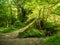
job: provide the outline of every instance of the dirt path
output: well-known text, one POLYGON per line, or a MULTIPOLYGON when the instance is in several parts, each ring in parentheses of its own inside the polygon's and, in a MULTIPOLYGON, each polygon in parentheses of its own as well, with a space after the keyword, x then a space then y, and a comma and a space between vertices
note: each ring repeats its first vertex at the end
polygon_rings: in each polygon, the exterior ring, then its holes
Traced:
POLYGON ((1 39, 0 41, 0 45, 44 45, 43 40, 44 39, 38 38, 27 38, 23 39, 1 39))

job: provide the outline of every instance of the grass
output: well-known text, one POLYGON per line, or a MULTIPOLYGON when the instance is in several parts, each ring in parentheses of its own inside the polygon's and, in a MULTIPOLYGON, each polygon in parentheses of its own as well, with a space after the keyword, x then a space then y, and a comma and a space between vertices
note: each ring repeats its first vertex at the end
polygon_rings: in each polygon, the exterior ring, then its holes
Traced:
POLYGON ((16 30, 18 29, 14 27, 10 27, 6 28, 0 27, 0 33, 5 33, 12 32, 16 30))
POLYGON ((60 35, 58 34, 55 35, 48 38, 46 38, 45 42, 47 43, 45 44, 52 45, 60 45, 60 35))
POLYGON ((23 23, 17 23, 17 24, 9 26, 10 27, 0 27, 0 33, 5 33, 12 32, 19 29, 25 27, 23 26, 27 26, 23 23))
POLYGON ((25 26, 26 25, 21 24, 19 25, 7 27, 3 28, 5 27, 0 27, 0 33, 7 33, 12 32, 21 28, 25 26))
POLYGON ((21 33, 19 33, 18 37, 21 38, 33 38, 34 37, 39 38, 44 36, 44 31, 38 30, 39 29, 30 28, 32 29, 27 29, 27 30, 21 33))

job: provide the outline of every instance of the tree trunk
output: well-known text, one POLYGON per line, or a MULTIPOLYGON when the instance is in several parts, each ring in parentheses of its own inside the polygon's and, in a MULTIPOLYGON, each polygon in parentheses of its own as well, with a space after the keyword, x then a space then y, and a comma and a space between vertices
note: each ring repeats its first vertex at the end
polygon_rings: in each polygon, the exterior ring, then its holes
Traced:
POLYGON ((32 25, 36 20, 35 18, 32 22, 25 27, 13 32, 2 34, 2 36, 0 36, 0 38, 16 38, 19 33, 24 31, 32 25))

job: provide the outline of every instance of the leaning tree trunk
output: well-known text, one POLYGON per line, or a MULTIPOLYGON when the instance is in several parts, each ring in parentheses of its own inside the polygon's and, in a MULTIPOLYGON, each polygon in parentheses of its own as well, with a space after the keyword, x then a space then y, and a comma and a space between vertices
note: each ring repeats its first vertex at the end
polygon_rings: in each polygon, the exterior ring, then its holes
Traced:
POLYGON ((7 33, 0 35, 0 38, 16 38, 18 34, 24 31, 32 25, 36 20, 35 18, 32 22, 25 27, 16 31, 8 33, 7 33))

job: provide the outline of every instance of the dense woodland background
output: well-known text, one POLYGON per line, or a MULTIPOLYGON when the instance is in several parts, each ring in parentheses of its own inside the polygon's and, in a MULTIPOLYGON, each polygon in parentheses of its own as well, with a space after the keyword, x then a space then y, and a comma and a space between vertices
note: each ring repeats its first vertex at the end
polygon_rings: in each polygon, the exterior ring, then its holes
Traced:
POLYGON ((18 31, 18 30, 26 27, 27 25, 27 28, 22 32, 17 34, 20 34, 16 36, 18 37, 16 38, 32 38, 32 37, 36 38, 34 37, 39 38, 43 38, 47 40, 44 40, 48 43, 52 43, 54 45, 54 44, 59 45, 60 39, 60 0, 0 0, 0 33, 6 34, 7 33, 12 33, 10 32, 18 31), (28 25, 31 24, 30 26, 28 25))

